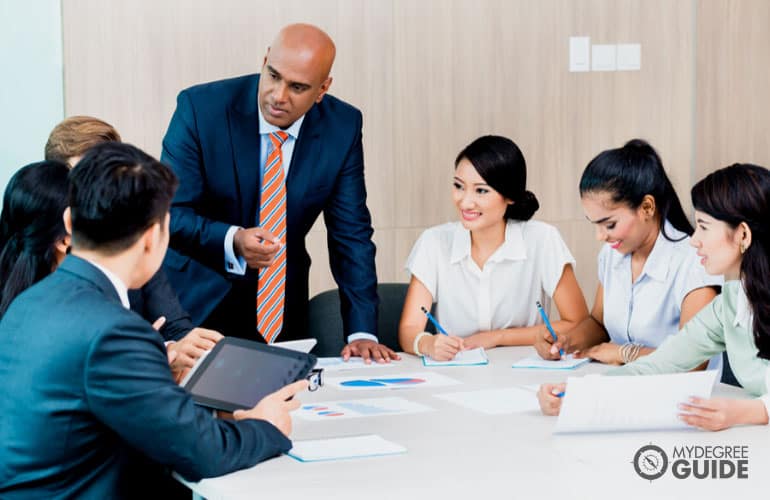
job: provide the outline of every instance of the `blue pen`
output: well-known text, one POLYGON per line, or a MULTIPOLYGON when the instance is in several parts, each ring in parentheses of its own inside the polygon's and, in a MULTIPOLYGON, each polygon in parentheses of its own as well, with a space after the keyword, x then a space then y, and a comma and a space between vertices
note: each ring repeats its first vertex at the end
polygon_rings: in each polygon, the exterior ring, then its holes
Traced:
POLYGON ((433 316, 425 307, 421 306, 421 308, 422 312, 426 315, 429 321, 436 327, 439 332, 445 335, 448 335, 447 331, 443 328, 433 316))
MULTIPOLYGON (((538 310, 544 322, 555 343, 558 339, 556 333, 554 331, 547 315, 542 307, 541 303, 537 300, 536 305, 538 310)), ((560 356, 564 356, 564 350, 559 348, 560 356)))
POLYGON ((553 395, 559 398, 561 398, 565 395, 565 391, 561 391, 563 392, 560 392, 556 394, 553 395))

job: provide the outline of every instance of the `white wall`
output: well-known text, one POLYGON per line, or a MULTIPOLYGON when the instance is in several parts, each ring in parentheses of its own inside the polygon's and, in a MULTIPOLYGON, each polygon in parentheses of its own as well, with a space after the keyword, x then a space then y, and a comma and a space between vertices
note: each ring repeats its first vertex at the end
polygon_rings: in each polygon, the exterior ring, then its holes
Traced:
POLYGON ((4 191, 7 181, 18 168, 26 164, 43 159, 44 144, 50 131, 64 117, 62 53, 61 10, 60 0, 0 0, 0 88, 0 190, 4 191))

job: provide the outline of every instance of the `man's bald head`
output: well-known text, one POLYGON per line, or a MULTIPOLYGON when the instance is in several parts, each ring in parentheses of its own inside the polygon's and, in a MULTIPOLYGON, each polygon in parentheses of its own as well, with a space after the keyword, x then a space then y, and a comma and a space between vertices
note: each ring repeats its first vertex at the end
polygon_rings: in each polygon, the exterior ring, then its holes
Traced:
POLYGON ((293 24, 285 27, 280 31, 270 48, 271 51, 282 50, 289 50, 295 53, 300 57, 317 66, 319 71, 322 75, 322 80, 329 76, 336 53, 336 48, 334 43, 327 33, 315 26, 307 24, 293 24))
POLYGON ((306 24, 293 24, 282 28, 266 54, 259 83, 259 106, 267 122, 282 128, 287 128, 308 111, 316 103, 320 102, 331 84, 332 79, 329 75, 334 59, 336 51, 334 44, 330 37, 318 27, 306 24))

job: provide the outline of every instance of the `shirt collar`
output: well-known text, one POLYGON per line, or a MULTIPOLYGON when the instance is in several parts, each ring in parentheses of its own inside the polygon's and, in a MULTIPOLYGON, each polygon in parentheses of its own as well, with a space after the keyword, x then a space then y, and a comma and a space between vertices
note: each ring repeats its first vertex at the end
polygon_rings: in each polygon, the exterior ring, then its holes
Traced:
MULTIPOLYGON (((518 221, 513 221, 509 220, 506 224, 504 243, 487 259, 491 262, 496 262, 504 260, 523 260, 527 258, 526 249, 522 229, 522 223, 518 221)), ((471 244, 470 231, 464 228, 461 224, 457 224, 453 236, 450 263, 454 264, 471 255, 471 244)))
POLYGON ((267 122, 262 114, 261 107, 257 106, 258 110, 259 126, 259 131, 260 135, 268 134, 279 131, 284 131, 291 137, 296 140, 305 117, 305 115, 303 115, 293 123, 290 127, 283 129, 267 122))
POLYGON ((109 279, 116 291, 122 304, 126 309, 130 309, 130 305, 128 297, 128 290, 125 284, 116 274, 103 266, 93 261, 87 261, 98 269, 109 279))
MULTIPOLYGON (((662 282, 666 280, 671 262, 672 253, 678 241, 671 241, 664 236, 663 230, 660 230, 653 247, 646 261, 640 277, 646 274, 652 279, 662 282)), ((667 221, 665 221, 664 228, 667 235, 677 240, 687 237, 686 233, 682 233, 675 228, 667 221)), ((615 267, 618 267, 632 257, 629 253, 615 263, 615 267)))
POLYGON ((734 326, 743 328, 752 331, 753 327, 753 316, 742 282, 738 285, 738 294, 736 300, 736 315, 734 321, 734 326))

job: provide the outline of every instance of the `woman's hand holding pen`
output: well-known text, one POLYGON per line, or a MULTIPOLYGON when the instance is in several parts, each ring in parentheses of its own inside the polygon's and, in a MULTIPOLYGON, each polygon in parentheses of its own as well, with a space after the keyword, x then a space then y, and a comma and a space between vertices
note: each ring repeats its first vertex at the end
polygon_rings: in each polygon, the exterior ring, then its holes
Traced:
POLYGON ((456 336, 440 334, 428 336, 421 340, 427 345, 420 347, 420 351, 426 354, 436 361, 448 361, 453 359, 458 352, 465 349, 464 342, 462 338, 456 336))
POLYGON ((546 415, 554 416, 559 414, 563 398, 564 393, 566 389, 566 383, 560 383, 558 384, 542 384, 539 389, 537 394, 538 400, 542 413, 546 415))
POLYGON ((537 333, 534 340, 534 347, 541 358, 548 360, 558 360, 562 358, 560 351, 567 353, 571 353, 573 351, 573 347, 568 336, 563 334, 558 335, 557 341, 554 341, 553 337, 548 330, 544 327, 542 331, 537 333))

